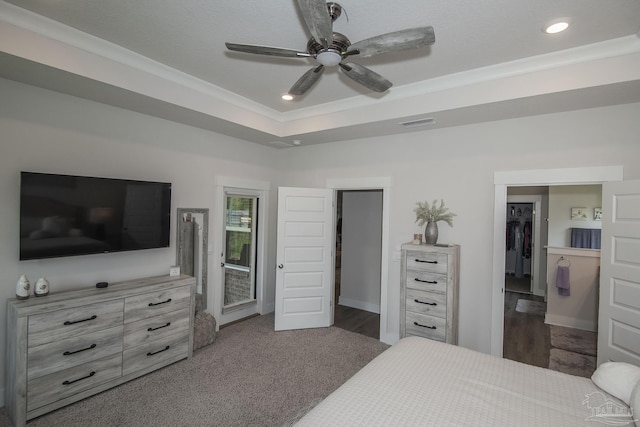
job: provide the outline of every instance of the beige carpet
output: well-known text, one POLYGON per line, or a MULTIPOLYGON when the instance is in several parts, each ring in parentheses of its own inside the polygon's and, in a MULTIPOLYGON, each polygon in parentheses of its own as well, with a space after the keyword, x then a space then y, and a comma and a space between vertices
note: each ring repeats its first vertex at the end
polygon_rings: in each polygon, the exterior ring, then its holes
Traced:
POLYGON ((588 378, 592 375, 596 368, 596 358, 592 356, 582 354, 568 351, 556 348, 552 348, 550 352, 549 369, 569 374, 588 378))
POLYGON ((546 303, 532 300, 524 299, 518 299, 515 311, 528 314, 544 316, 546 312, 546 303))
MULTIPOLYGON (((329 328, 273 332, 273 315, 265 315, 233 325, 220 331, 215 343, 196 352, 191 360, 182 361, 115 388, 38 418, 28 423, 28 427, 59 426, 71 427, 154 426, 282 426, 307 407, 312 406, 338 387, 388 346, 374 339, 333 327, 329 328)), ((0 412, 0 425, 9 425, 3 408, 0 412)))
POLYGON ((592 356, 597 356, 597 333, 593 332, 553 325, 550 325, 550 329, 551 343, 552 347, 587 355, 592 356))
POLYGON ((550 339, 552 348, 550 352, 549 369, 584 377, 591 377, 596 368, 597 344, 597 333, 588 331, 554 325, 550 325, 550 339))

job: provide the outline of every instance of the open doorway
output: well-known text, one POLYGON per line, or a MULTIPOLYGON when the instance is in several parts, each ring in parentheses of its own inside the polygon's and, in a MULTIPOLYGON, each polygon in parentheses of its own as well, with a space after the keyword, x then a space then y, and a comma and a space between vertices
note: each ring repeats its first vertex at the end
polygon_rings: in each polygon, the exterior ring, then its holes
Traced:
POLYGON ((505 235, 505 280, 503 357, 535 366, 547 368, 549 364, 550 338, 549 325, 545 324, 546 300, 546 277, 545 248, 547 244, 548 194, 548 186, 508 187, 507 192, 505 235))
POLYGON ((589 377, 595 369, 596 356, 598 307, 597 300, 599 277, 599 246, 586 246, 572 238, 573 234, 600 231, 600 222, 594 217, 577 219, 571 216, 573 206, 588 207, 588 212, 595 212, 602 204, 602 185, 581 185, 530 187, 507 187, 506 218, 512 229, 527 222, 529 215, 525 215, 530 197, 540 197, 540 205, 534 202, 530 242, 514 239, 507 228, 505 267, 503 356, 510 359, 575 375, 589 377), (567 286, 571 285, 571 291, 557 288, 557 273, 560 268, 571 274, 571 279, 567 276, 567 286), (513 286, 518 277, 524 286, 513 286), (522 257, 518 266, 514 261, 514 256, 522 257), (516 252, 513 247, 513 240, 517 241, 516 252))
POLYGON ((383 190, 338 190, 336 196, 336 242, 334 310, 334 326, 375 338, 380 340, 380 306, 381 288, 382 224, 383 190))

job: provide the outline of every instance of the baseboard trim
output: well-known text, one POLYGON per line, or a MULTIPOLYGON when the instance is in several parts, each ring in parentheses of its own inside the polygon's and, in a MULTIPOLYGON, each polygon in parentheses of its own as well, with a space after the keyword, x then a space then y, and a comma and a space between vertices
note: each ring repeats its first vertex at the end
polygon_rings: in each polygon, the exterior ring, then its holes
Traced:
POLYGON ((578 319, 566 316, 549 314, 547 313, 545 316, 545 324, 560 326, 594 332, 597 332, 597 325, 596 321, 589 320, 583 319, 578 319))
POLYGON ((338 305, 341 305, 366 311, 378 314, 380 314, 380 305, 373 304, 368 302, 351 299, 340 296, 338 305))

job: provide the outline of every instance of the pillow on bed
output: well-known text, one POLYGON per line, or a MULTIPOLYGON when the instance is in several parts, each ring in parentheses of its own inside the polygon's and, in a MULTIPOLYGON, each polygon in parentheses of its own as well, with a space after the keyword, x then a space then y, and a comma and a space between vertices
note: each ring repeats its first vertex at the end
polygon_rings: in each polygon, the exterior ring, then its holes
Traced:
POLYGON ((599 366, 593 374, 591 378, 594 383, 603 390, 630 405, 631 394, 634 388, 640 380, 640 367, 630 364, 622 362, 605 362, 599 366))
POLYGON ((635 422, 636 427, 640 427, 640 381, 638 381, 635 386, 631 394, 629 406, 631 407, 635 422))

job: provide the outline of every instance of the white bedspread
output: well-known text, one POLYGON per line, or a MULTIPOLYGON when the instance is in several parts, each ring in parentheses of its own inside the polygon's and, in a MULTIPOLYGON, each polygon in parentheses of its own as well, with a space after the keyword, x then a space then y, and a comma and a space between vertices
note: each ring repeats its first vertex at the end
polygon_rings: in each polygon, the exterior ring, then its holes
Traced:
POLYGON ((500 358, 459 347, 417 337, 409 337, 400 341, 371 362, 301 419, 297 426, 465 426, 596 426, 605 424, 587 421, 593 414, 591 407, 599 403, 613 402, 613 406, 627 407, 622 402, 600 390, 590 379, 577 377, 500 358), (598 392, 589 399, 588 394, 598 392))

